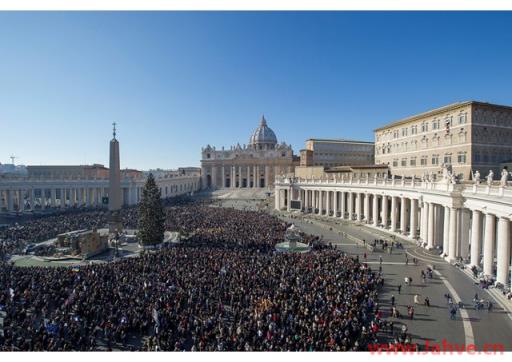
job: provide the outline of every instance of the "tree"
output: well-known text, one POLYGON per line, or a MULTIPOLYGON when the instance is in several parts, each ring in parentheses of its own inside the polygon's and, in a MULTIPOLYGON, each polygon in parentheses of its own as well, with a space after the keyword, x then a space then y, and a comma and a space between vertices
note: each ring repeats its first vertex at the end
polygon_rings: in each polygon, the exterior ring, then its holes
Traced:
POLYGON ((161 200, 161 193, 155 182, 154 176, 150 173, 144 186, 141 200, 139 204, 138 235, 139 242, 143 245, 154 245, 162 242, 164 238, 165 224, 165 212, 161 200))

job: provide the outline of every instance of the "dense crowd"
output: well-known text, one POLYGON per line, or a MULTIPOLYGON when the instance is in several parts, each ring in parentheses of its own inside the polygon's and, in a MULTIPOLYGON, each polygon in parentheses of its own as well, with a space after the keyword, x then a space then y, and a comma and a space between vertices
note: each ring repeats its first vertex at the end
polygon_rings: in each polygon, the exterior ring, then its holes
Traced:
POLYGON ((70 211, 26 221, 22 223, 16 223, 7 227, 0 231, 0 261, 6 256, 13 253, 20 253, 27 245, 44 241, 56 237, 58 234, 74 230, 83 229, 91 229, 94 227, 102 227, 106 225, 107 221, 107 217, 105 212, 101 210, 94 210, 92 211, 84 211, 80 212, 70 211))
MULTIPOLYGON (((167 227, 188 234, 188 241, 177 246, 106 264, 96 264, 73 268, 16 267, 7 263, 0 265, 0 307, 6 314, 3 325, 4 336, 0 338, 0 350, 88 350, 107 349, 224 351, 233 350, 366 350, 368 343, 375 343, 382 324, 376 301, 378 286, 383 284, 381 276, 357 260, 329 247, 316 247, 307 254, 275 253, 273 246, 282 240, 287 226, 276 218, 260 212, 208 207, 203 205, 190 204, 167 209, 167 227)), ((122 213, 125 223, 136 222, 136 210, 122 213)), ((81 224, 75 228, 86 228, 81 224)))
POLYGON ((216 242, 226 244, 243 246, 247 248, 255 248, 265 252, 271 249, 278 243, 283 241, 287 225, 275 217, 260 211, 241 211, 237 209, 229 208, 208 207, 198 204, 194 204, 184 208, 180 207, 167 209, 166 229, 177 231, 195 241, 216 242))

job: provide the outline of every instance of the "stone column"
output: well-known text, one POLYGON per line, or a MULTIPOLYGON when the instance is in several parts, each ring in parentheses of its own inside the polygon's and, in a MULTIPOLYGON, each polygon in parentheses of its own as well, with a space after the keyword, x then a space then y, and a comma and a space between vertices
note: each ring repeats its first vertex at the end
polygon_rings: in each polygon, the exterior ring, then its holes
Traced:
POLYGON ((242 166, 239 166, 238 169, 238 174, 239 184, 239 188, 242 188, 242 183, 243 179, 242 174, 242 166))
POLYGON ((411 199, 410 202, 411 206, 410 211, 410 228, 409 237, 414 239, 416 236, 418 217, 418 200, 414 199, 411 199))
POLYGON ((401 233, 405 235, 407 232, 407 207, 407 200, 405 197, 401 197, 400 210, 400 227, 401 233))
POLYGON ((230 188, 235 188, 235 166, 233 165, 231 166, 230 181, 230 188))
POLYGON ((43 187, 41 190, 40 205, 43 210, 46 206, 46 199, 45 190, 43 187))
POLYGON ((331 193, 330 191, 326 191, 325 193, 326 197, 326 215, 329 216, 331 204, 330 206, 330 193, 331 193))
POLYGON ((317 192, 319 193, 319 205, 318 210, 319 208, 318 214, 321 215, 322 215, 323 207, 323 191, 321 191, 317 192))
POLYGON ((336 217, 337 217, 338 209, 338 191, 334 191, 333 198, 334 207, 333 208, 333 216, 336 217))
POLYGON ((471 237, 471 253, 470 266, 479 266, 480 264, 481 234, 481 223, 482 219, 481 214, 478 210, 472 210, 471 237))
POLYGON ((510 240, 510 221, 506 218, 500 217, 498 221, 498 228, 497 251, 497 268, 496 281, 506 286, 508 281, 510 258, 510 251, 511 247, 510 240))
POLYGON ((444 215, 443 232, 444 230, 443 237, 443 254, 447 256, 448 256, 449 250, 449 241, 450 221, 450 209, 447 205, 444 208, 444 215))
POLYGON ((396 203, 397 198, 394 196, 392 196, 391 199, 391 224, 390 231, 392 232, 396 232, 396 226, 397 222, 396 218, 397 214, 396 212, 397 206, 397 201, 396 203))
POLYGON ((492 214, 486 214, 485 218, 484 243, 483 253, 484 257, 483 264, 483 271, 485 275, 489 276, 493 275, 494 248, 495 230, 495 216, 492 214))
POLYGON ((14 210, 14 203, 13 190, 7 190, 7 208, 9 212, 13 212, 14 210))
POLYGON ((222 177, 222 183, 221 187, 222 189, 226 188, 226 178, 225 167, 223 163, 221 167, 222 177))
POLYGON ((77 190, 78 194, 78 203, 80 207, 83 206, 83 188, 79 187, 77 190))
MULTIPOLYGON (((29 191, 30 208, 33 212, 34 208, 35 191, 32 187, 29 191)), ((1 206, 0 208, 1 210, 1 206)))
POLYGON ((434 204, 432 203, 428 203, 428 222, 427 220, 428 226, 427 239, 428 243, 427 248, 431 250, 434 246, 434 204))
POLYGON ((217 167, 216 165, 212 165, 211 168, 211 176, 212 180, 211 184, 212 188, 214 188, 215 189, 217 185, 217 167))
POLYGON ((275 208, 276 210, 280 210, 280 192, 281 190, 277 187, 276 186, 274 194, 275 200, 275 208))
POLYGON ((420 234, 422 242, 427 242, 428 228, 428 203, 424 201, 421 210, 421 215, 420 234))
POLYGON ((54 188, 52 188, 50 192, 51 192, 51 200, 50 198, 51 207, 55 207, 57 206, 56 201, 56 191, 58 191, 54 188))
POLYGON ((289 188, 287 190, 287 211, 290 212, 291 210, 291 204, 292 194, 292 190, 293 189, 289 188))
POLYGON ((341 218, 344 219, 345 219, 346 202, 345 201, 345 192, 341 191, 343 192, 340 192, 341 200, 341 211, 340 209, 341 214, 341 218))
POLYGON ((382 198, 382 224, 384 229, 387 229, 388 221, 388 197, 385 195, 383 195, 382 198))
MULTIPOLYGON (((91 188, 90 190, 87 186, 85 189, 85 206, 90 207, 91 205, 91 188)), ((110 187, 109 189, 109 198, 110 196, 110 187)))
POLYGON ((63 188, 61 190, 60 202, 60 206, 61 208, 65 208, 66 202, 66 190, 67 189, 63 188))
POLYGON ((365 220, 366 220, 366 224, 370 224, 371 217, 370 216, 370 194, 368 193, 366 193, 362 196, 364 196, 364 207, 363 211, 365 220))
POLYGON ((467 209, 460 209, 460 238, 459 236, 460 243, 460 249, 457 254, 464 259, 462 260, 467 260, 469 253, 469 232, 470 226, 469 222, 470 220, 469 213, 467 209))
POLYGON ((356 208, 355 206, 356 212, 356 221, 361 221, 362 217, 361 202, 361 195, 362 195, 359 191, 358 193, 357 191, 355 200, 356 204, 356 208))
POLYGON ((457 216, 458 210, 455 208, 450 208, 450 213, 449 230, 449 234, 448 261, 452 261, 456 259, 456 254, 457 234, 458 227, 457 220, 457 216))
POLYGON ((25 203, 26 189, 22 189, 20 190, 19 191, 19 211, 23 212, 25 209, 25 203))
POLYGON ((268 188, 270 185, 270 167, 267 165, 265 165, 264 168, 265 175, 264 180, 265 178, 265 184, 264 186, 268 188))
POLYGON ((373 194, 373 226, 377 227, 378 225, 379 215, 378 204, 378 196, 377 194, 373 194))
POLYGON ((250 188, 250 165, 247 165, 246 168, 246 188, 250 188))
POLYGON ((353 198, 353 192, 349 192, 348 195, 348 218, 349 220, 353 220, 353 203, 354 205, 353 198))

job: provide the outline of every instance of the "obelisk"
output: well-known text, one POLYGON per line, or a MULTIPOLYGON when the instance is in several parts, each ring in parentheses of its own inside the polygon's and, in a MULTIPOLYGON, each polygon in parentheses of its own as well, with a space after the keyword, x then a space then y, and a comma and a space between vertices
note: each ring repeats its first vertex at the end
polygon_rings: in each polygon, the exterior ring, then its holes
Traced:
POLYGON ((119 143, 116 137, 116 124, 114 121, 113 126, 113 138, 110 142, 110 152, 109 175, 109 192, 108 196, 109 222, 109 229, 110 233, 122 232, 122 226, 119 212, 121 208, 121 196, 120 173, 120 164, 119 143))

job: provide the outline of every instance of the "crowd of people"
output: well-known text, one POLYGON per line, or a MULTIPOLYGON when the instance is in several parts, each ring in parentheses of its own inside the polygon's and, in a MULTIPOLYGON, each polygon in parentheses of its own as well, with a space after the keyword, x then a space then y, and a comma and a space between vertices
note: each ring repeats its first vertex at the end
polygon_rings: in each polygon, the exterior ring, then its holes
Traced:
POLYGON ((107 216, 104 210, 90 210, 78 212, 73 210, 55 215, 50 215, 34 219, 28 220, 22 223, 15 223, 1 230, 0 231, 0 261, 9 255, 15 253, 21 253, 27 245, 44 241, 55 238, 58 234, 74 230, 83 229, 91 229, 94 227, 101 227, 107 224, 107 216))
MULTIPOLYGON (((187 241, 167 249, 143 253, 140 257, 121 259, 115 262, 70 268, 17 267, 5 262, 0 264, 0 311, 4 311, 3 334, 0 338, 0 350, 92 350, 105 349, 222 351, 299 350, 366 350, 368 343, 375 343, 382 326, 377 299, 378 288, 384 284, 380 273, 329 246, 316 246, 307 254, 277 253, 273 246, 282 240, 288 225, 266 213, 213 207, 186 202, 180 206, 167 207, 167 228, 188 234, 187 241)), ((100 211, 56 219, 40 219, 18 238, 40 240, 61 232, 98 225, 106 222, 100 211), (39 230, 37 226, 53 230, 39 230), (34 230, 35 237, 28 230, 34 230)), ((136 225, 137 209, 125 209, 122 214, 125 225, 136 225)), ((317 245, 315 237, 307 241, 317 245)))
POLYGON ((200 204, 193 204, 185 208, 181 207, 175 207, 167 209, 166 229, 180 232, 195 241, 216 242, 227 244, 243 246, 247 248, 255 248, 261 251, 267 251, 271 249, 279 242, 283 241, 287 225, 275 217, 260 211, 243 211, 232 208, 206 207, 200 204))

